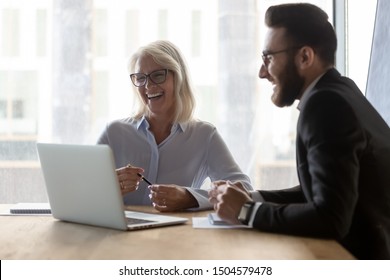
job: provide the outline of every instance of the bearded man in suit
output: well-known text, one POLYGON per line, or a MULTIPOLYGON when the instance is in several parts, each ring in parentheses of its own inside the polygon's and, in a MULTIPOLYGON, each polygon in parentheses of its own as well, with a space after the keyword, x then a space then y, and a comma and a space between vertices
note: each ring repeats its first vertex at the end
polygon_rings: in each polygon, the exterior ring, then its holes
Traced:
POLYGON ((390 259, 390 128, 361 92, 352 80, 342 76, 334 67, 335 55, 337 44, 336 35, 326 13, 315 5, 299 3, 273 6, 268 9, 265 16, 267 30, 259 77, 270 81, 273 85, 272 101, 277 107, 291 106, 295 100, 299 100, 298 108, 300 112, 298 121, 296 143, 297 169, 300 185, 286 190, 248 192, 230 182, 216 182, 216 188, 209 192, 209 199, 220 217, 233 224, 245 224, 255 229, 278 233, 336 239, 358 259, 390 259))

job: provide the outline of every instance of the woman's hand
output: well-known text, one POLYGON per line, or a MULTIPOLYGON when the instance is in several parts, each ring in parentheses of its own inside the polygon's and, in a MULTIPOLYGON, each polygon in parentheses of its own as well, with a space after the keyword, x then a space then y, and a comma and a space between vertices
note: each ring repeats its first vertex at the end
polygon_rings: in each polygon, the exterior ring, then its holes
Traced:
POLYGON ((159 185, 155 184, 149 186, 150 194, 149 196, 152 202, 155 209, 161 212, 165 212, 176 211, 190 208, 194 207, 198 207, 198 203, 191 193, 185 188, 180 186, 174 185, 159 185))
POLYGON ((141 180, 141 177, 136 173, 143 173, 144 171, 142 168, 136 167, 129 165, 126 166, 118 169, 116 169, 116 171, 121 190, 122 195, 124 195, 127 193, 132 192, 138 189, 139 184, 141 180))

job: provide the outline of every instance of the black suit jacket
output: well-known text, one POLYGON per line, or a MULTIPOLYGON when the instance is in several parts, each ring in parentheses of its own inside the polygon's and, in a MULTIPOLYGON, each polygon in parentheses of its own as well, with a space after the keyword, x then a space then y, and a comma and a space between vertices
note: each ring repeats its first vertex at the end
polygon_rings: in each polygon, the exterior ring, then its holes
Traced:
POLYGON ((298 120, 296 146, 297 168, 300 185, 294 188, 278 191, 260 191, 265 201, 255 215, 254 227, 263 230, 281 233, 336 239, 359 259, 390 259, 390 128, 362 94, 353 81, 340 75, 335 69, 331 69, 320 79, 312 91, 301 102, 300 115, 298 120))

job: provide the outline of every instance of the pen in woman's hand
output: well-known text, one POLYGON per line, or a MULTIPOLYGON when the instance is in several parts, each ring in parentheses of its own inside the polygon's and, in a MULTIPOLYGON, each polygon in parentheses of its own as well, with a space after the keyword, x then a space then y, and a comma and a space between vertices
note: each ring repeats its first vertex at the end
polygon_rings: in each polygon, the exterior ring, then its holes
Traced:
MULTIPOLYGON (((137 174, 141 179, 142 180, 149 184, 150 185, 152 185, 152 183, 145 178, 141 173, 137 173, 137 174)), ((127 168, 131 168, 134 167, 130 164, 127 164, 126 166, 127 168)))
POLYGON ((142 174, 138 173, 137 174, 141 179, 142 180, 149 184, 150 185, 152 185, 152 183, 145 178, 142 174))

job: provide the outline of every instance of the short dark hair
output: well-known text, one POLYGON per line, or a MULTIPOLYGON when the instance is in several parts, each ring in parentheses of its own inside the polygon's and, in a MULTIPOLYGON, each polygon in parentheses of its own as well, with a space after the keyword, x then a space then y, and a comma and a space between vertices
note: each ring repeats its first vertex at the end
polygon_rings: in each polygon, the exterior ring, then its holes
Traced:
POLYGON ((312 47, 324 63, 334 65, 335 61, 335 54, 337 47, 337 38, 333 27, 328 20, 328 15, 321 9, 315 5, 304 3, 297 3, 293 4, 283 4, 269 7, 265 15, 265 24, 271 28, 276 28, 280 27, 285 28, 286 32, 287 38, 294 46, 308 46, 312 47))

